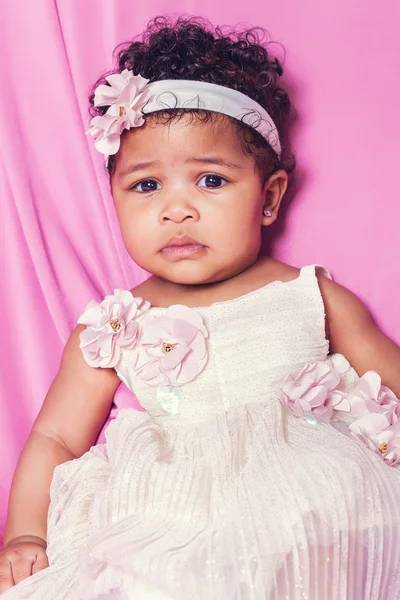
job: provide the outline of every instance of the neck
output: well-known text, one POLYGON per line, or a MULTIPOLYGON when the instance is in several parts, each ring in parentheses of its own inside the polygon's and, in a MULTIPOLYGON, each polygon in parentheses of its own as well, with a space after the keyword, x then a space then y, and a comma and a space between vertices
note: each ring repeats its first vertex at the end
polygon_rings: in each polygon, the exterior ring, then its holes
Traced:
POLYGON ((196 305, 206 305, 211 302, 218 301, 223 289, 223 295, 232 291, 233 295, 240 295, 241 291, 249 286, 256 287, 260 278, 265 279, 260 273, 267 273, 278 262, 269 257, 258 257, 254 262, 243 269, 221 280, 198 284, 182 284, 163 279, 157 276, 153 275, 137 291, 146 296, 146 298, 151 299, 152 304, 160 306, 165 304, 182 303, 184 298, 184 303, 196 305))

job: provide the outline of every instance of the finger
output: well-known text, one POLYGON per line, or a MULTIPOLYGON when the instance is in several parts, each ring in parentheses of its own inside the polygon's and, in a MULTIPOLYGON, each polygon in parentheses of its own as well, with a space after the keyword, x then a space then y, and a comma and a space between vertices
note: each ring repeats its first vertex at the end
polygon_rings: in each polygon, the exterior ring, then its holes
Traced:
POLYGON ((15 585, 14 578, 13 580, 11 565, 8 560, 2 560, 0 563, 0 594, 4 593, 15 585))
POLYGON ((43 549, 43 552, 39 552, 37 556, 35 561, 32 566, 32 575, 48 567, 49 565, 48 559, 47 555, 43 549))
POLYGON ((30 576, 31 576, 32 572, 32 566, 33 560, 28 558, 17 558, 11 561, 12 573, 15 584, 16 584, 30 576))

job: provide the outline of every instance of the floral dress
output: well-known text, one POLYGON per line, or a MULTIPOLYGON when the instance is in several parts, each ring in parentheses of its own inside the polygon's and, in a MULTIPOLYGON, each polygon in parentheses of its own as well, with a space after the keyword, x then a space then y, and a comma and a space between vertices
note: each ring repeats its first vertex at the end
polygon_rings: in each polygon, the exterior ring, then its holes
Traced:
POLYGON ((326 338, 324 308, 314 266, 302 268, 299 278, 288 282, 274 282, 236 299, 194 309, 179 305, 167 309, 154 307, 129 292, 117 290, 100 303, 91 302, 79 321, 87 326, 81 336, 81 347, 87 362, 95 368, 112 367, 141 402, 144 412, 124 408, 106 430, 106 443, 94 447, 82 457, 57 467, 53 477, 48 527, 49 568, 20 583, 3 596, 8 600, 89 600, 94 599, 153 600, 400 600, 400 409, 395 396, 373 371, 359 378, 342 355, 330 355, 326 338))

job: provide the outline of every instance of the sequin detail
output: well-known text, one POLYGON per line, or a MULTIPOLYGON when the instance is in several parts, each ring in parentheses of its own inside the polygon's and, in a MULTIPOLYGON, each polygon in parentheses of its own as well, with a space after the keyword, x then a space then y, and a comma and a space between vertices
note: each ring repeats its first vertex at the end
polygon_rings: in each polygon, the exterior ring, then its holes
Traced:
POLYGON ((115 318, 110 321, 110 325, 114 332, 118 332, 121 328, 121 324, 118 318, 115 318))
POLYGON ((162 350, 163 354, 167 354, 173 350, 177 347, 177 344, 165 343, 163 343, 162 346, 162 350))
POLYGON ((162 387, 158 388, 157 393, 157 400, 161 408, 165 414, 171 415, 177 415, 179 412, 179 404, 182 394, 181 388, 169 386, 167 387, 162 387))

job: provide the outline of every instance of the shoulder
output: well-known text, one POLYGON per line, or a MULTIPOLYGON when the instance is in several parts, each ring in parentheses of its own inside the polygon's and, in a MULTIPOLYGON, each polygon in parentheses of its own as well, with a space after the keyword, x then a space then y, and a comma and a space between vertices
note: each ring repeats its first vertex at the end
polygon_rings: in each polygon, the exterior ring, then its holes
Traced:
POLYGON ((325 305, 327 316, 332 325, 343 326, 347 321, 354 320, 355 323, 373 323, 370 313, 362 301, 358 298, 356 294, 340 284, 335 282, 324 274, 322 270, 317 270, 316 275, 318 280, 321 293, 325 305))
POLYGON ((356 294, 342 285, 318 273, 318 281, 325 308, 326 318, 330 341, 330 352, 343 354, 354 366, 358 361, 354 361, 354 355, 359 355, 360 346, 372 343, 381 333, 374 321, 369 310, 356 294))
POLYGON ((327 320, 329 324, 330 338, 330 352, 344 355, 360 376, 371 370, 378 372, 384 385, 389 386, 399 397, 400 393, 400 348, 377 327, 369 311, 360 299, 352 292, 346 288, 324 277, 318 277, 322 296, 324 301, 327 320))
POLYGON ((302 273, 306 273, 307 270, 315 276, 318 282, 320 291, 327 309, 328 309, 332 317, 339 314, 343 317, 343 312, 356 312, 362 317, 371 319, 370 315, 367 309, 358 297, 348 289, 332 280, 327 270, 323 267, 319 265, 314 265, 306 266, 300 269, 274 259, 270 259, 265 264, 265 268, 268 269, 269 276, 272 280, 276 279, 286 282, 291 281, 300 277, 302 273))
POLYGON ((105 380, 109 380, 117 385, 119 382, 118 376, 114 370, 110 368, 106 369, 98 369, 92 368, 96 365, 91 364, 85 351, 85 336, 87 333, 87 326, 82 324, 78 324, 69 336, 62 355, 60 369, 59 373, 64 374, 69 374, 72 376, 79 377, 87 381, 98 381, 100 379, 105 380))
POLYGON ((357 325, 359 327, 364 327, 366 323, 373 322, 367 309, 354 293, 331 279, 329 273, 324 267, 316 265, 306 266, 300 269, 274 259, 269 259, 264 261, 264 267, 268 274, 268 279, 272 281, 276 280, 287 282, 295 280, 308 273, 312 278, 318 282, 319 289, 324 305, 326 317, 326 333, 331 345, 331 352, 339 350, 333 350, 337 340, 342 336, 344 332, 349 330, 349 322, 353 328, 357 325))
POLYGON ((349 354, 348 350, 352 342, 359 339, 361 332, 366 332, 371 330, 376 327, 369 311, 362 301, 357 296, 357 295, 342 285, 332 280, 322 268, 316 268, 316 275, 318 282, 325 309, 326 319, 326 330, 329 337, 331 354, 337 352, 345 355, 349 354))

